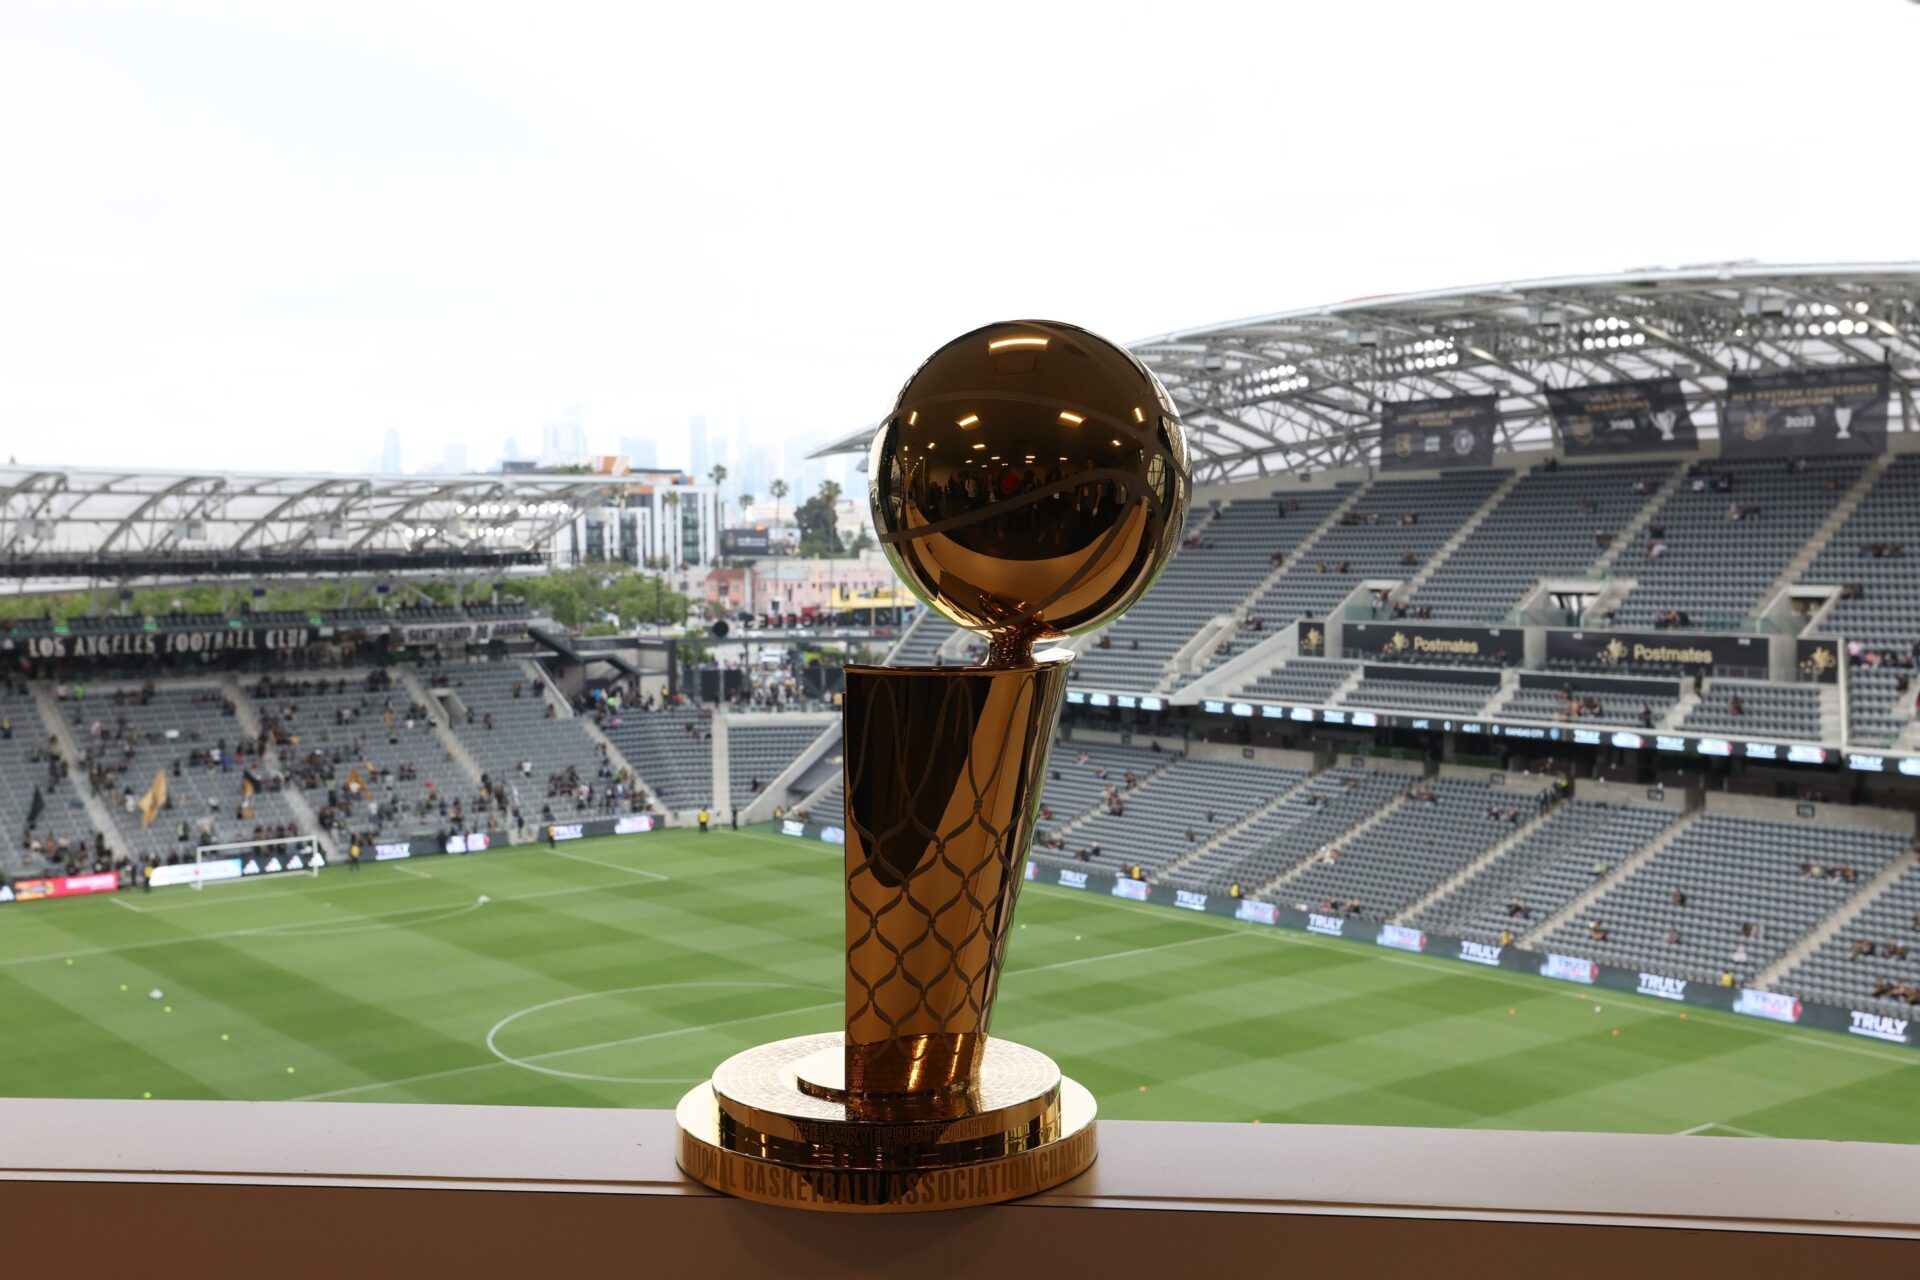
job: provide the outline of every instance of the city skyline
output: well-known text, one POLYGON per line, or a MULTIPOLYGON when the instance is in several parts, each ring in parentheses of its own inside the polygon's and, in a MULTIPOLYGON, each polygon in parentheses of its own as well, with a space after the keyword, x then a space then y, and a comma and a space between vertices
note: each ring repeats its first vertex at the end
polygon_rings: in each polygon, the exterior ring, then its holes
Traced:
POLYGON ((1462 11, 1410 2, 1283 11, 1205 1, 1172 23, 1156 5, 1063 3, 1023 13, 1020 33, 887 6, 849 6, 831 30, 809 12, 752 4, 733 14, 586 4, 462 6, 457 23, 430 3, 247 5, 109 0, 85 7, 23 2, 0 17, 0 147, 14 196, 0 215, 0 454, 29 462, 346 471, 396 452, 408 469, 554 453, 545 433, 574 409, 590 453, 651 439, 658 464, 695 464, 690 422, 704 416, 736 465, 765 468, 878 420, 919 361, 957 333, 1010 316, 1061 318, 1119 340, 1367 295, 1705 261, 1895 261, 1913 254, 1905 214, 1919 178, 1887 156, 1865 100, 1797 101, 1780 85, 1782 59, 1822 67, 1913 42, 1920 6, 1874 2, 1834 9, 1775 0, 1679 7, 1642 0, 1553 12, 1509 0, 1473 5, 1474 66, 1435 63, 1433 51, 1458 38, 1462 11), (1630 69, 1656 65, 1660 48, 1714 50, 1644 95, 1630 69), (1735 103, 1778 102, 1768 128, 1697 129, 1735 103), (911 62, 913 84, 876 93, 874 76, 911 62), (1821 178, 1793 179, 1792 157, 1818 155, 1821 178))

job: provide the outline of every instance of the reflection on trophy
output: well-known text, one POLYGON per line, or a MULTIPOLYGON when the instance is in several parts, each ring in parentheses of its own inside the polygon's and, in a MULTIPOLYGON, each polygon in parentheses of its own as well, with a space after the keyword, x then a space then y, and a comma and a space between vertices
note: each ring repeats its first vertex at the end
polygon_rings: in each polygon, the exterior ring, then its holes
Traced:
POLYGON ((1673 438, 1673 431, 1677 418, 1676 411, 1665 409, 1655 412, 1652 416, 1652 421, 1659 431, 1663 442, 1671 442, 1673 438))
POLYGON ((988 640, 985 664, 972 668, 848 667, 846 674, 846 969, 844 1030, 775 1042, 734 1055, 679 1103, 679 1164, 712 1188, 769 1203, 854 1212, 910 1211, 983 1204, 1025 1196, 1078 1175, 1095 1159, 1095 1102, 1044 1053, 988 1035, 1071 653, 1035 645, 1101 625, 1135 601, 1169 557, 1183 524, 1191 485, 1183 430, 1158 380, 1126 350, 1072 325, 1010 321, 971 332, 942 347, 910 378, 871 446, 870 496, 879 537, 895 569, 931 608, 988 640))
POLYGON ((1850 424, 1855 411, 1852 406, 1844 405, 1836 405, 1833 410, 1837 429, 1836 440, 1850 440, 1850 424))

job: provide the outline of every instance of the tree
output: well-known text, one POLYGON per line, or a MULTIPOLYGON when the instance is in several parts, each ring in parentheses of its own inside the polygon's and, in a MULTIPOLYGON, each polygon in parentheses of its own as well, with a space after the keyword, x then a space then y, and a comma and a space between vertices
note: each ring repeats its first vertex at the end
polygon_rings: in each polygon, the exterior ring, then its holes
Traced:
POLYGON ((843 549, 837 530, 835 505, 841 489, 833 480, 824 481, 817 494, 800 505, 796 512, 796 522, 800 536, 800 552, 804 555, 839 555, 843 549))
POLYGON ((769 490, 775 502, 775 517, 773 524, 776 530, 780 524, 781 502, 791 491, 786 481, 776 478, 769 484, 769 490))
POLYGON ((741 510, 742 520, 746 519, 748 510, 754 503, 757 495, 750 493, 741 493, 736 500, 741 510))

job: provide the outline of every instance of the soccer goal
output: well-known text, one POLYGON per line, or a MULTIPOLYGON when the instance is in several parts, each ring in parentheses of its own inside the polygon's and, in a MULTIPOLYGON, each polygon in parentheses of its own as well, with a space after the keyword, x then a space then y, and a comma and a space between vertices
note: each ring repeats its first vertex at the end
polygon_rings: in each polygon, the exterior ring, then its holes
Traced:
POLYGON ((316 875, 327 862, 323 845, 317 836, 302 835, 290 837, 207 845, 196 847, 193 881, 196 887, 205 882, 230 880, 303 871, 316 875))

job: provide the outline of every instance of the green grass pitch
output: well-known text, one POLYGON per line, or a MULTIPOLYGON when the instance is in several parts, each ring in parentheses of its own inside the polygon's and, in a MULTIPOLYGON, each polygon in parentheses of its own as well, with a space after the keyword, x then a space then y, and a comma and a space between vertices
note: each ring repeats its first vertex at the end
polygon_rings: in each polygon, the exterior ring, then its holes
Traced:
MULTIPOLYGON (((299 1099, 667 1108, 727 1054, 756 1043, 837 1026, 842 969, 839 850, 769 833, 676 831, 536 847, 213 886, 0 908, 0 1093, 19 1096, 299 1099)), ((1906 1051, 1719 1014, 1284 931, 1031 885, 1024 888, 994 1031, 1047 1051, 1095 1093, 1106 1118, 1608 1130, 1920 1142, 1919 1058, 1906 1051)))

